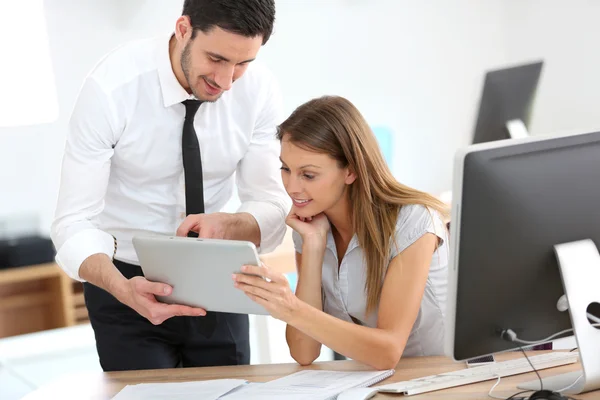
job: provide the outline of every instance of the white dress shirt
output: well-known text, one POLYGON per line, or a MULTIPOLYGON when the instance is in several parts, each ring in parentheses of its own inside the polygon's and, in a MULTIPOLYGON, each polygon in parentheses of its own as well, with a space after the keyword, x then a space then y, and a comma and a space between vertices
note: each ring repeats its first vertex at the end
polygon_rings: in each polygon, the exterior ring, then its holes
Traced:
MULTIPOLYGON (((413 326, 402 357, 444 355, 444 319, 447 295, 448 253, 448 241, 447 230, 438 213, 419 205, 408 205, 401 208, 397 220, 394 240, 391 244, 388 262, 428 232, 435 234, 442 240, 433 255, 426 284, 417 318, 413 326)), ((367 296, 365 290, 365 285, 367 274, 363 251, 355 234, 349 244, 338 270, 338 260, 335 242, 330 230, 327 237, 327 244, 322 271, 323 311, 340 319, 373 328, 377 327, 378 307, 370 314, 366 314, 367 296)), ((294 231, 292 235, 297 253, 302 253, 302 237, 294 231)), ((398 311, 402 309, 402 304, 397 304, 398 311)), ((387 264, 383 276, 387 270, 387 264)))
MULTIPOLYGON (((61 184, 55 218, 50 232, 57 251, 56 261, 72 278, 81 280, 78 271, 83 261, 92 254, 102 253, 128 263, 139 264, 131 239, 135 235, 173 235, 185 216, 185 194, 181 144, 185 107, 181 102, 191 97, 178 82, 172 70, 169 55, 169 36, 124 44, 103 58, 86 79, 77 99, 70 122, 62 168, 61 184)), ((262 252, 271 251, 280 243, 286 230, 284 221, 291 204, 282 184, 279 169, 279 143, 275 136, 276 125, 281 122, 282 104, 277 85, 272 75, 255 60, 243 75, 214 103, 203 102, 195 116, 194 125, 199 140, 203 170, 205 213, 219 212, 231 198, 236 182, 241 205, 238 212, 247 212, 254 216, 260 228, 262 252)))

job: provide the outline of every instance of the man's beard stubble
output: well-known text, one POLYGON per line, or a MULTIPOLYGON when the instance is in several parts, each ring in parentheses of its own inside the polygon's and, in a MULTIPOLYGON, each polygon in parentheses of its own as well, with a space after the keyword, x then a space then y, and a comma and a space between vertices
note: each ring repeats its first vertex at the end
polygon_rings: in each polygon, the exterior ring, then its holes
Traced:
MULTIPOLYGON (((199 100, 206 102, 215 102, 221 95, 215 99, 211 100, 206 99, 199 95, 196 91, 195 87, 191 84, 190 77, 189 69, 190 61, 190 48, 191 42, 188 42, 184 48, 181 55, 180 61, 182 70, 188 86, 195 97, 199 100)), ((220 87, 214 82, 209 80, 204 76, 199 76, 199 79, 204 79, 210 84, 215 87, 220 87)))

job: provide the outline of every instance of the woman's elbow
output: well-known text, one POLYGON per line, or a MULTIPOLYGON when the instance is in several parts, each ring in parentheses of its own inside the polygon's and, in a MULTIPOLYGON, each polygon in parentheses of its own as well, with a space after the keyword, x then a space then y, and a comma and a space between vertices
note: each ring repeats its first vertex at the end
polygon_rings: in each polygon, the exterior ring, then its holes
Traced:
POLYGON ((387 357, 379 360, 378 360, 371 365, 374 369, 379 370, 384 370, 395 369, 395 368, 399 362, 400 358, 400 357, 395 358, 387 357))
POLYGON ((296 362, 301 366, 308 366, 312 364, 315 360, 317 358, 307 357, 293 357, 296 362))
POLYGON ((292 358, 299 364, 304 367, 313 363, 317 358, 318 357, 314 357, 305 355, 296 355, 292 354, 292 358))
POLYGON ((311 364, 320 356, 321 344, 311 339, 304 337, 299 337, 292 334, 293 332, 288 328, 286 335, 286 339, 291 356, 299 365, 306 366, 311 364))
POLYGON ((371 363, 369 363, 371 367, 378 370, 382 370, 395 369, 400 360, 403 352, 403 348, 387 347, 382 350, 382 351, 380 356, 375 360, 371 363))
POLYGON ((307 366, 311 364, 318 358, 318 353, 317 355, 311 354, 307 354, 307 352, 296 351, 290 350, 290 354, 295 361, 302 366, 307 366))

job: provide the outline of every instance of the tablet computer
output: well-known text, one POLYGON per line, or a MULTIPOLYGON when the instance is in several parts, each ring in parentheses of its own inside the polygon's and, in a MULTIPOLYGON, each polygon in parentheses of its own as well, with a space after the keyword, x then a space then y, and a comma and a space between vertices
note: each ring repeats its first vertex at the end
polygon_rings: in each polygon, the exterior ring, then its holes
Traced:
POLYGON ((159 301, 171 304, 181 304, 201 308, 210 311, 245 314, 269 315, 266 309, 253 301, 239 289, 235 288, 231 275, 240 272, 242 265, 261 265, 255 245, 251 242, 243 241, 166 236, 137 236, 132 239, 145 278, 151 281, 166 283, 172 286, 172 294, 168 296, 156 296, 159 301))

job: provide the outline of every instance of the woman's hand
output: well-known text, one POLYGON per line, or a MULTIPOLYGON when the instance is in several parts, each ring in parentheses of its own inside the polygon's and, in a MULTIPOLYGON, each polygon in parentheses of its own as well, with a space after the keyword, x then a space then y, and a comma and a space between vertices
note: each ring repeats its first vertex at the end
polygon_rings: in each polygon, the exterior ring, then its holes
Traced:
POLYGON ((233 274, 234 286, 242 291, 254 301, 265 308, 273 317, 288 323, 293 319, 297 312, 304 303, 295 296, 291 289, 287 280, 284 275, 273 271, 263 264, 263 267, 247 265, 243 265, 241 274, 233 274))
POLYGON ((304 242, 315 240, 326 242, 327 237, 327 233, 330 229, 330 224, 325 214, 321 213, 314 216, 306 218, 300 217, 296 214, 297 208, 293 206, 286 219, 286 224, 301 235, 304 242))

